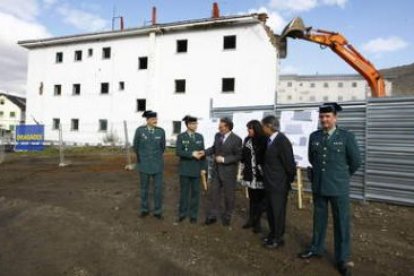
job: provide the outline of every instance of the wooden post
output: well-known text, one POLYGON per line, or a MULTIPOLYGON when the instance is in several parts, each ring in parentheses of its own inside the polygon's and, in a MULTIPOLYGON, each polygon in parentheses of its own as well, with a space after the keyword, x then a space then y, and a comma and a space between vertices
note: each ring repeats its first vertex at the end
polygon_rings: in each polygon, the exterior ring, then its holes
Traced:
POLYGON ((245 195, 246 199, 249 199, 248 187, 244 187, 245 195))
POLYGON ((0 136, 0 164, 2 164, 5 160, 5 145, 3 145, 3 140, 0 136))
MULTIPOLYGON (((238 164, 237 181, 241 183, 243 180, 243 167, 244 167, 242 163, 240 163, 238 164)), ((246 200, 247 199, 249 199, 248 191, 248 187, 243 187, 244 192, 246 200)))
POLYGON ((206 177, 207 172, 203 171, 201 173, 201 181, 205 192, 206 190, 207 192, 208 187, 207 182, 207 175, 206 177))
POLYGON ((243 178, 242 173, 243 169, 243 165, 240 163, 238 164, 237 175, 237 181, 240 182, 241 182, 243 178))
POLYGON ((63 139, 62 126, 60 122, 59 124, 59 152, 60 158, 59 167, 64 167, 68 164, 65 163, 64 156, 64 150, 63 139))
POLYGON ((124 127, 124 131, 125 145, 126 159, 127 165, 125 166, 125 170, 133 170, 133 166, 131 161, 131 157, 129 144, 128 133, 127 123, 124 119, 123 123, 124 127))
POLYGON ((297 185, 298 203, 298 208, 301 209, 303 208, 303 202, 302 198, 303 188, 303 184, 302 171, 300 167, 297 167, 297 185))

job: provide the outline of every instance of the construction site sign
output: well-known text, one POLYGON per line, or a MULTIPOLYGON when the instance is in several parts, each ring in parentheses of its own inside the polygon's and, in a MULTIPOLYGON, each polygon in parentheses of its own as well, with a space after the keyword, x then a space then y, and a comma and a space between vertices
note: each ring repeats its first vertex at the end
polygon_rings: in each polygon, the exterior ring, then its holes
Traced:
POLYGON ((44 125, 17 125, 16 128, 16 146, 15 150, 19 151, 39 151, 43 150, 44 144, 44 125))

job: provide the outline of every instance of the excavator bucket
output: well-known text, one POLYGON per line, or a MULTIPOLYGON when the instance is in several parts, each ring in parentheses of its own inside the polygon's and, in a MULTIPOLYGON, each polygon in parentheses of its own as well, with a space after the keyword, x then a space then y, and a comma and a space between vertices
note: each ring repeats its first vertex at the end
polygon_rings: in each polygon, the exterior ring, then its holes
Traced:
POLYGON ((303 20, 300 17, 296 17, 285 27, 281 35, 281 38, 291 37, 292 38, 298 38, 303 37, 307 29, 304 24, 303 20))

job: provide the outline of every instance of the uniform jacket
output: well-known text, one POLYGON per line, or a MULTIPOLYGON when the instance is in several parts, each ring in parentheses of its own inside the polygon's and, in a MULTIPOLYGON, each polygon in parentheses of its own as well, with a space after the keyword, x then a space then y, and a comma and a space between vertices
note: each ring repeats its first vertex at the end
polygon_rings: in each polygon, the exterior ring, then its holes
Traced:
POLYGON ((354 174, 360 166, 361 162, 360 154, 357 142, 354 135, 350 132, 343 129, 337 128, 328 140, 324 141, 324 132, 320 130, 313 132, 310 136, 308 154, 309 160, 312 165, 312 189, 313 193, 325 196, 337 196, 349 194, 349 186, 350 176, 354 174))
POLYGON ((133 143, 133 147, 137 157, 138 168, 140 172, 151 174, 155 174, 163 172, 164 166, 163 154, 166 147, 165 132, 162 128, 156 127, 153 132, 149 130, 147 126, 142 126, 136 129, 133 143))
POLYGON ((225 181, 236 181, 238 170, 238 164, 241 159, 242 143, 242 139, 232 132, 222 144, 221 139, 221 133, 216 133, 213 146, 206 150, 206 155, 208 156, 212 155, 224 157, 224 163, 216 163, 214 160, 213 167, 213 175, 220 178, 220 180, 225 181))
POLYGON ((192 156, 193 151, 200 151, 205 149, 203 136, 201 134, 197 133, 194 134, 194 138, 191 138, 187 131, 178 135, 176 145, 176 155, 180 157, 179 168, 179 174, 183 176, 196 177, 200 177, 201 170, 207 170, 207 162, 205 157, 199 160, 198 160, 192 156))
POLYGON ((294 158, 292 146, 290 142, 286 136, 282 133, 278 133, 270 145, 267 146, 267 148, 264 159, 264 165, 263 169, 264 175, 264 188, 269 191, 273 192, 282 193, 286 192, 291 189, 291 184, 294 180, 296 172, 296 166, 294 158))

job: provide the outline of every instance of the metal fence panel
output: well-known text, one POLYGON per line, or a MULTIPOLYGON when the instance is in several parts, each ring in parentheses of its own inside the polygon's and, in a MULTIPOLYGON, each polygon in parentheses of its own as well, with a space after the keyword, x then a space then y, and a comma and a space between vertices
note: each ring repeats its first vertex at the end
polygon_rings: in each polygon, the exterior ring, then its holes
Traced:
POLYGON ((367 199, 385 201, 396 203, 414 205, 414 97, 402 97, 400 98, 388 98, 370 99, 368 103, 367 112, 367 149, 366 188, 367 199))

